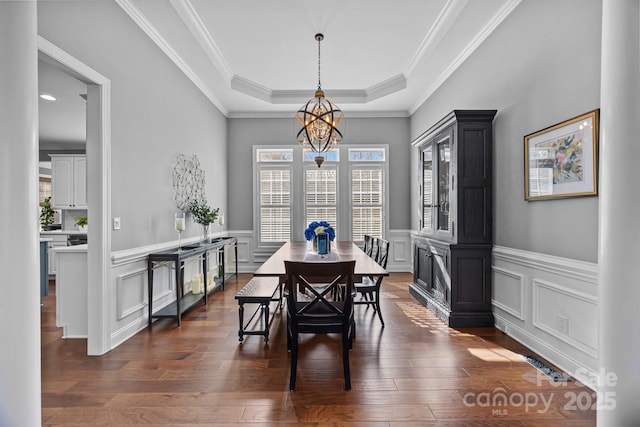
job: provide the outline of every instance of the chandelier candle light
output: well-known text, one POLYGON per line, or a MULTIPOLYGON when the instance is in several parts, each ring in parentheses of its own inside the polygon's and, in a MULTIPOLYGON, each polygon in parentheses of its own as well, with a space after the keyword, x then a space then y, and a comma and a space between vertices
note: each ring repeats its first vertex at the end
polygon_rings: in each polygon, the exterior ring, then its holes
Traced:
MULTIPOLYGON (((329 151, 335 143, 339 142, 343 139, 345 122, 343 121, 344 115, 338 106, 325 98, 324 92, 321 88, 320 67, 320 43, 324 38, 323 34, 319 33, 314 36, 318 43, 318 85, 313 99, 310 100, 297 111, 295 123, 302 125, 296 134, 297 141, 305 148, 317 153, 321 153, 329 151)), ((324 161, 324 157, 318 154, 315 158, 316 162, 319 168, 324 161)))

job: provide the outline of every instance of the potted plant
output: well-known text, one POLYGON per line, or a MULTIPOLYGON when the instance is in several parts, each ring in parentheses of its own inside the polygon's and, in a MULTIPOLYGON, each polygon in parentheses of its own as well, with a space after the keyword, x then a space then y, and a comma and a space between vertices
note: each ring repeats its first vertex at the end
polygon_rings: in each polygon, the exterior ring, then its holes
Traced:
POLYGON ((81 231, 86 231, 88 223, 88 217, 86 216, 78 216, 74 218, 76 227, 81 231))
POLYGON ((209 227, 211 223, 215 222, 218 217, 219 208, 212 209, 207 203, 206 200, 197 200, 192 202, 190 206, 190 211, 193 215, 194 221, 202 225, 203 229, 203 235, 202 239, 203 243, 209 243, 209 227))
POLYGON ((42 208, 40 214, 40 223, 43 230, 48 230, 49 226, 54 223, 54 216, 55 212, 51 206, 51 195, 50 197, 45 198, 43 202, 42 208))

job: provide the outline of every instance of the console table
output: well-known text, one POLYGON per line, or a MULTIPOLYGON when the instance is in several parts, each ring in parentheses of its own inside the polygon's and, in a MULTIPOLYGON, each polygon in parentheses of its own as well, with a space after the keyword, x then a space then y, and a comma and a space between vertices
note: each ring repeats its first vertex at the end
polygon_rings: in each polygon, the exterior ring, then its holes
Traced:
POLYGON ((179 327, 181 323, 181 318, 183 313, 201 300, 206 304, 208 295, 220 286, 224 291, 224 283, 230 277, 237 274, 238 269, 237 252, 237 237, 226 237, 214 239, 209 243, 199 243, 175 248, 148 254, 148 307, 149 315, 148 324, 151 325, 154 318, 176 318, 179 327), (175 270, 176 300, 154 313, 153 308, 153 288, 154 270, 159 267, 168 265, 175 270), (197 257, 201 259, 204 276, 204 290, 203 294, 184 293, 184 269, 185 261, 197 257), (222 267, 220 276, 210 288, 206 272, 208 271, 208 254, 212 251, 218 251, 219 261, 222 267), (225 250, 226 246, 233 246, 235 251, 235 272, 225 272, 225 250))

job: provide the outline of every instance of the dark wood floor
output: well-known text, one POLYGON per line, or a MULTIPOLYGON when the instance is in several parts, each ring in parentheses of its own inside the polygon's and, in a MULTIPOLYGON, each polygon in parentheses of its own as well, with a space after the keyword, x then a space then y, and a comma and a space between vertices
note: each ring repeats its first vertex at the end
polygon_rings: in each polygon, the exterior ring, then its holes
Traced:
POLYGON ((572 397, 592 395, 589 389, 576 382, 550 383, 519 356, 531 352, 494 328, 452 329, 445 326, 408 294, 409 274, 397 273, 384 280, 383 309, 386 326, 383 330, 373 311, 362 306, 356 307, 358 333, 351 356, 353 390, 344 391, 339 337, 305 336, 302 341, 296 392, 288 392, 289 361, 284 330, 284 316, 277 315, 268 346, 260 336, 250 336, 240 345, 237 336, 238 324, 235 294, 251 276, 245 274, 227 284, 225 291, 212 295, 208 305, 189 311, 180 327, 170 320, 161 320, 102 357, 86 357, 86 340, 61 340, 61 330, 55 327, 55 288, 44 300, 42 316, 42 413, 44 426, 122 426, 143 424, 156 426, 235 425, 273 426, 278 425, 331 426, 353 425, 369 426, 595 426, 595 411, 573 409, 572 397))

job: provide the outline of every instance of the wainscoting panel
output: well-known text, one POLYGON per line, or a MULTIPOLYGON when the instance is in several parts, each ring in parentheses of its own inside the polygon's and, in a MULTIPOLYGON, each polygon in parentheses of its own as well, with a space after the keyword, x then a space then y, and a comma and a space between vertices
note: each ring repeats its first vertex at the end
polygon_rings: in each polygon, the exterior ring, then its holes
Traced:
POLYGON ((597 332, 597 307, 596 298, 564 287, 554 283, 536 279, 532 280, 533 288, 533 325, 542 330, 558 338, 597 359, 597 334, 593 331, 597 332))
POLYGON ((248 263, 250 258, 249 256, 250 250, 250 243, 247 241, 238 239, 238 244, 237 242, 238 250, 238 264, 248 263))
POLYGON ((264 259, 256 254, 257 242, 257 234, 252 230, 236 230, 229 234, 237 237, 238 251, 238 271, 244 273, 253 273, 272 252, 271 250, 265 255, 264 259))
POLYGON ((412 271, 412 251, 411 230, 392 230, 389 232, 390 250, 387 267, 387 271, 402 272, 412 271))
MULTIPOLYGON (((147 266, 146 255, 137 257, 129 256, 122 258, 118 264, 112 264, 111 275, 112 280, 109 292, 112 303, 110 311, 110 349, 113 349, 147 325, 148 300, 147 295, 147 266)), ((169 291, 164 291, 165 295, 157 300, 164 301, 170 298, 169 291)), ((163 284, 158 290, 168 286, 163 284)))
POLYGON ((597 290, 598 276, 596 264, 497 246, 493 250, 492 280, 493 284, 493 308, 496 327, 527 346, 546 360, 595 389, 597 382, 598 360, 597 290))
POLYGON ((142 268, 116 277, 116 291, 117 295, 116 306, 116 320, 120 321, 126 317, 142 310, 148 306, 147 292, 145 291, 146 285, 146 280, 147 268, 142 268))
POLYGON ((515 318, 519 320, 525 320, 524 315, 525 299, 524 301, 525 289, 525 279, 524 275, 503 268, 493 267, 493 294, 492 304, 515 318))

